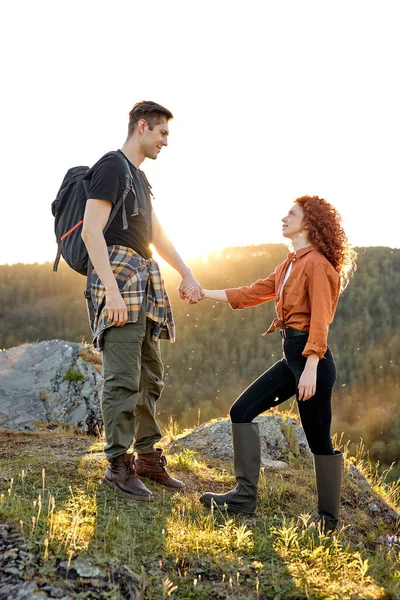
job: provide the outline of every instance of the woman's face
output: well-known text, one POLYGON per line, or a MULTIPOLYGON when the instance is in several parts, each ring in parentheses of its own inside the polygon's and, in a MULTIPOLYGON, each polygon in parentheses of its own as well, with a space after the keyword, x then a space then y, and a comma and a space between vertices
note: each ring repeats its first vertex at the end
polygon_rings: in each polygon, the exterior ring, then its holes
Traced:
POLYGON ((283 223, 282 228, 282 232, 284 237, 292 239, 297 236, 304 235, 305 231, 303 225, 303 220, 304 214, 302 209, 298 204, 294 204, 291 208, 286 216, 282 220, 283 223))

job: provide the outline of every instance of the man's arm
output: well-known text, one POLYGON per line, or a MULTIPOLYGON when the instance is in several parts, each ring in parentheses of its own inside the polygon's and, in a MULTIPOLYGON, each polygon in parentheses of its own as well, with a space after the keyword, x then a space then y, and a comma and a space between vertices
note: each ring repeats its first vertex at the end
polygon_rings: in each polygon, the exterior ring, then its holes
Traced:
POLYGON ((106 296, 106 307, 108 311, 108 316, 113 326, 120 326, 126 323, 128 316, 127 311, 127 307, 119 291, 118 285, 113 273, 110 265, 108 252, 103 232, 103 230, 106 225, 111 211, 112 205, 111 201, 96 199, 87 199, 83 225, 82 230, 82 238, 86 246, 92 264, 105 288, 106 296))
POLYGON ((192 302, 198 302, 202 297, 201 286, 194 277, 190 269, 185 263, 178 253, 170 239, 168 238, 157 217, 154 210, 152 212, 152 242, 156 249, 157 253, 177 271, 181 275, 182 279, 179 288, 180 299, 185 299, 189 287, 191 289, 190 298, 192 302))

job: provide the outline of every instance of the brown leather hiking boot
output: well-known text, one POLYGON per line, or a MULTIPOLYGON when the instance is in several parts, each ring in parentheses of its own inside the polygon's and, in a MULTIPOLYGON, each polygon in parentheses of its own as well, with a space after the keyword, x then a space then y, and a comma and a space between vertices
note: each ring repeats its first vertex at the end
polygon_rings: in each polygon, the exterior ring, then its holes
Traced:
POLYGON ((154 452, 146 454, 139 454, 136 463, 137 474, 142 477, 145 477, 163 485, 175 489, 182 489, 185 487, 184 483, 170 476, 166 469, 167 462, 166 457, 161 453, 163 452, 161 448, 157 448, 154 452))
POLYGON ((152 493, 140 480, 136 472, 134 454, 125 453, 109 461, 109 465, 102 481, 106 485, 122 493, 130 499, 148 501, 152 499, 152 493))

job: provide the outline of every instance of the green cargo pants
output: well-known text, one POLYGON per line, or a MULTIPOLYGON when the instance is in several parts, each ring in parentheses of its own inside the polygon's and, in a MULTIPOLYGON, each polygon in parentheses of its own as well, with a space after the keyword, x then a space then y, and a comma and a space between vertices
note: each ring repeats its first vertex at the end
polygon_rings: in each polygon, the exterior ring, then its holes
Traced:
POLYGON ((164 386, 163 381, 164 372, 160 352, 160 340, 154 341, 151 337, 152 321, 145 317, 145 301, 144 299, 137 323, 128 323, 121 327, 112 327, 105 330, 103 349, 103 367, 104 383, 102 397, 102 409, 106 439, 105 451, 108 461, 126 452, 135 438, 134 451, 144 454, 154 452, 154 447, 162 437, 160 429, 156 421, 156 402, 161 395, 164 386))

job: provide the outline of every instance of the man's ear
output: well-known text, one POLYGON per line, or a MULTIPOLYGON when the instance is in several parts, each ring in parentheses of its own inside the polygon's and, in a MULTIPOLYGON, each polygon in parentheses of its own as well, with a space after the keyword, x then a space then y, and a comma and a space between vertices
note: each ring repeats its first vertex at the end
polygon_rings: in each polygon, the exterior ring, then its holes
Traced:
POLYGON ((147 121, 143 118, 142 118, 140 119, 139 120, 137 126, 139 134, 143 135, 145 133, 146 129, 146 127, 148 127, 147 121))

